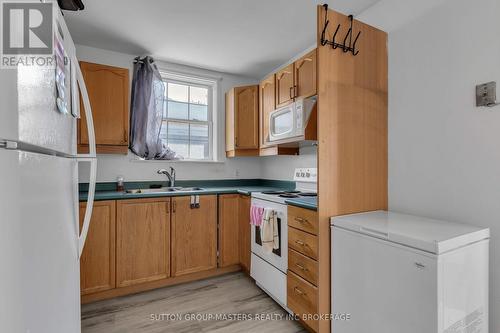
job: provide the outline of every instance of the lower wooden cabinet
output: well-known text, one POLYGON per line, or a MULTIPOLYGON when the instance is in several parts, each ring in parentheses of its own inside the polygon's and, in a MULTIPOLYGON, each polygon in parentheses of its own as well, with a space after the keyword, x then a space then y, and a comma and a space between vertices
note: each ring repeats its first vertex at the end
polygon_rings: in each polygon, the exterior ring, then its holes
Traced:
POLYGON ((240 264, 245 271, 250 272, 251 254, 251 235, 250 216, 250 212, 251 200, 250 196, 240 195, 239 198, 238 209, 239 215, 238 219, 239 225, 239 258, 240 264))
POLYGON ((224 267, 239 264, 240 260, 239 253, 239 225, 238 221, 239 217, 239 194, 225 194, 223 195, 219 195, 218 199, 219 221, 218 237, 219 249, 219 267, 224 267))
POLYGON ((172 198, 172 276, 178 276, 217 268, 217 195, 204 195, 200 197, 199 208, 191 208, 191 196, 172 198))
MULTIPOLYGON (((199 195, 200 203, 199 208, 191 206, 191 196, 152 198, 95 202, 88 236, 81 260, 81 292, 83 303, 150 289, 238 270, 238 263, 245 271, 250 272, 251 235, 250 222, 250 196, 235 194, 199 195)), ((80 229, 83 222, 86 204, 80 203, 80 229)))
POLYGON ((318 291, 317 287, 311 284, 289 270, 287 274, 287 306, 307 324, 311 328, 316 332, 318 331, 319 322, 316 320, 312 320, 314 315, 318 313, 318 291))
MULTIPOLYGON (((87 236, 85 246, 80 261, 80 278, 81 294, 84 295, 103 291, 115 288, 115 201, 99 201, 94 203, 92 218, 87 236)), ((86 207, 86 203, 80 203, 80 230, 82 227, 86 207)))
POLYGON ((116 281, 117 288, 166 278, 170 276, 170 198, 156 198, 152 199, 122 200, 117 201, 117 216, 116 281))

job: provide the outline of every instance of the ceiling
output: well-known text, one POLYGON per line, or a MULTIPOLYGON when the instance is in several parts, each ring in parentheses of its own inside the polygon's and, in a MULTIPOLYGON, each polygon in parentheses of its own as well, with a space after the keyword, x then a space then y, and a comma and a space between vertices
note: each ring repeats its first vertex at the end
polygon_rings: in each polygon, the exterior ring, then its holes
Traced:
MULTIPOLYGON (((161 60, 256 78, 261 78, 268 73, 294 56, 315 44, 316 5, 325 2, 314 0, 141 0, 83 0, 86 8, 81 12, 64 12, 75 43, 135 55, 151 55, 161 60)), ((360 14, 379 0, 333 0, 335 10, 345 13, 360 14)))

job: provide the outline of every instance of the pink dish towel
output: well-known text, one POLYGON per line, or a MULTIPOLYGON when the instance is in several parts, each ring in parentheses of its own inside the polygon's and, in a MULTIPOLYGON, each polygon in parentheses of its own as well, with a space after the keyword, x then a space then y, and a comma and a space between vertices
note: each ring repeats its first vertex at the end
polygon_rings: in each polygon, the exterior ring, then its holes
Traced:
POLYGON ((252 205, 250 211, 250 224, 252 225, 259 226, 262 224, 262 220, 264 212, 264 208, 252 205))

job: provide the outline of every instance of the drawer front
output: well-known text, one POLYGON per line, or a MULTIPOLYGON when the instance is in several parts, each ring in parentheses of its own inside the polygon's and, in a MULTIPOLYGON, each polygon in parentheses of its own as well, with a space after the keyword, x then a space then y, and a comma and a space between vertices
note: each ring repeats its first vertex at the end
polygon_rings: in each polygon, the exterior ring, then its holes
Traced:
POLYGON ((318 234, 318 216, 316 211, 301 208, 292 206, 288 206, 288 225, 300 230, 316 235, 318 234))
POLYGON ((303 255, 291 249, 290 249, 288 253, 288 268, 295 273, 304 279, 316 286, 317 286, 318 274, 318 263, 314 260, 303 255))
POLYGON ((288 271, 287 278, 287 306, 309 326, 316 331, 318 330, 318 321, 308 320, 308 314, 317 314, 318 310, 318 289, 314 286, 301 278, 290 271, 288 271))
POLYGON ((288 244, 289 248, 296 250, 298 252, 316 260, 317 260, 318 256, 318 243, 317 236, 312 235, 294 228, 290 227, 288 229, 288 244))

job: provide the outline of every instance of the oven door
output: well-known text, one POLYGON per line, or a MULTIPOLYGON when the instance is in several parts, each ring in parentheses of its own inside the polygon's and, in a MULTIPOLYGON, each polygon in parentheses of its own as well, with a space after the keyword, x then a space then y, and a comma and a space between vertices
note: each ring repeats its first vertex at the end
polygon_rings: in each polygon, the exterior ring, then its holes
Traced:
POLYGON ((274 111, 269 114, 269 142, 274 143, 296 137, 297 135, 297 127, 296 110, 295 105, 294 103, 274 111))
POLYGON ((274 250, 270 253, 265 252, 262 246, 260 227, 252 225, 251 228, 251 247, 252 253, 256 255, 282 272, 286 274, 287 270, 288 258, 287 259, 288 251, 287 246, 288 242, 287 231, 287 212, 286 205, 274 203, 269 201, 252 198, 252 204, 264 208, 270 208, 277 212, 278 228, 279 241, 280 245, 279 248, 274 250))

